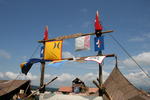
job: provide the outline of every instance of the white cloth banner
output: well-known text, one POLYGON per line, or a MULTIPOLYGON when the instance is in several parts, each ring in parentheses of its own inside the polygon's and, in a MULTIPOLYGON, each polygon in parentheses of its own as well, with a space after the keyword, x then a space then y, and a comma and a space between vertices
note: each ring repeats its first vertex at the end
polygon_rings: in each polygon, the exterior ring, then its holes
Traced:
POLYGON ((89 50, 90 48, 90 35, 86 36, 84 36, 76 38, 75 41, 75 51, 85 50, 89 50))
POLYGON ((96 56, 92 57, 88 57, 83 60, 91 61, 95 61, 99 63, 100 64, 101 64, 103 60, 106 56, 96 56))

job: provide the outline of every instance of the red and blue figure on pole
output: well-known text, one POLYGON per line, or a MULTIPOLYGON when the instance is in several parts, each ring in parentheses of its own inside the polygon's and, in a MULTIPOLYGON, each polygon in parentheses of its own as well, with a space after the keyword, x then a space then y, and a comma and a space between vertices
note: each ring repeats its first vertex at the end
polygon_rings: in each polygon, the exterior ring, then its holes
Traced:
POLYGON ((100 25, 99 14, 97 10, 96 15, 95 22, 94 27, 95 25, 95 31, 96 37, 94 39, 94 43, 95 51, 99 51, 97 52, 101 53, 101 50, 104 50, 104 37, 100 35, 102 35, 102 33, 101 33, 103 28, 101 24, 100 25))
POLYGON ((95 51, 99 51, 104 50, 104 37, 102 36, 100 37, 95 37, 94 39, 94 43, 95 51))

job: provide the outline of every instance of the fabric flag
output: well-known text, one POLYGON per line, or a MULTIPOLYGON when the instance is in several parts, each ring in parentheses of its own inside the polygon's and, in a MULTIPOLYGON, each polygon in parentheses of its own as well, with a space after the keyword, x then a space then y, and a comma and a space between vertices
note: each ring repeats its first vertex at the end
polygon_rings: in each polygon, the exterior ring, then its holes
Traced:
POLYGON ((33 59, 30 59, 26 62, 21 63, 20 66, 22 73, 24 73, 26 76, 28 72, 34 63, 43 62, 44 62, 44 60, 36 58, 31 58, 33 59))
POLYGON ((75 50, 78 51, 85 50, 89 50, 90 48, 90 35, 86 36, 84 36, 76 38, 75 41, 75 50))
POLYGON ((49 42, 45 42, 44 56, 44 60, 61 60, 62 58, 62 41, 51 41, 49 42))
POLYGON ((102 36, 100 37, 95 37, 94 40, 95 51, 99 51, 104 50, 104 37, 102 36))
POLYGON ((99 63, 100 64, 101 64, 103 60, 106 56, 96 56, 92 57, 88 57, 83 60, 91 61, 95 61, 99 63))
POLYGON ((44 40, 48 40, 48 26, 45 27, 44 36, 44 40))
POLYGON ((48 65, 56 67, 61 65, 68 61, 69 60, 56 60, 51 62, 48 64, 48 65))
POLYGON ((98 10, 96 13, 95 24, 95 30, 100 30, 100 32, 103 28, 101 24, 100 25, 99 16, 98 10))

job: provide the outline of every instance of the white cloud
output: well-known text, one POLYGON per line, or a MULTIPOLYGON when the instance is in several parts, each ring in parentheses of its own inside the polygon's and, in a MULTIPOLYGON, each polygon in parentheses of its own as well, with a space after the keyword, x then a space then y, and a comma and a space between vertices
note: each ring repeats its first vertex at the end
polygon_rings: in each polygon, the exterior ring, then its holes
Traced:
MULTIPOLYGON (((143 52, 143 53, 136 55, 138 56, 133 56, 134 59, 142 66, 149 66, 150 64, 150 60, 149 62, 150 58, 150 52, 143 52)), ((136 66, 136 65, 131 59, 127 59, 121 62, 127 66, 136 66)))
POLYGON ((4 76, 2 72, 0 72, 0 78, 4 78, 4 76))
POLYGON ((7 52, 4 50, 0 49, 0 58, 10 59, 11 57, 11 55, 7 52))
MULTIPOLYGON (((63 73, 59 75, 57 75, 45 74, 45 78, 44 80, 45 82, 49 82, 52 79, 57 76, 58 78, 53 82, 51 86, 54 87, 66 86, 70 86, 72 84, 72 80, 76 78, 77 77, 81 79, 83 81, 84 81, 87 86, 94 86, 94 84, 92 82, 94 79, 95 81, 98 76, 98 73, 87 73, 83 75, 78 75, 78 76, 70 74, 71 73, 63 73)), ((32 85, 39 85, 39 82, 40 76, 31 74, 32 73, 28 73, 26 77, 24 74, 22 74, 11 72, 3 72, 5 73, 0 72, 0 78, 3 79, 7 79, 11 80, 16 79, 26 80, 30 79, 32 81, 32 85)), ((107 72, 103 72, 104 76, 103 80, 104 79, 105 80, 108 75, 108 73, 107 72)))
POLYGON ((97 78, 97 74, 92 73, 88 73, 82 76, 83 81, 84 80, 89 81, 95 80, 97 78))
MULTIPOLYGON (((67 73, 63 73, 59 75, 57 75, 45 74, 45 78, 44 80, 46 83, 50 81, 52 79, 57 76, 59 78, 57 79, 51 84, 49 85, 52 87, 69 86, 71 86, 72 82, 72 80, 76 78, 77 77, 81 79, 81 80, 85 82, 86 85, 91 87, 95 86, 92 82, 92 81, 97 79, 98 75, 98 73, 87 73, 83 75, 78 75, 78 76, 67 73)), ((3 79, 7 79, 11 80, 16 79, 30 79, 32 83, 30 84, 35 85, 39 85, 40 81, 40 76, 31 74, 32 73, 28 73, 27 76, 26 76, 22 74, 19 75, 19 73, 17 74, 18 73, 8 72, 0 72, 0 78, 3 79)), ((137 86, 141 86, 143 85, 148 86, 149 84, 148 80, 147 82, 147 77, 142 73, 144 72, 138 72, 136 73, 131 73, 127 75, 126 76, 128 80, 137 86)), ((103 81, 106 80, 106 79, 109 75, 110 74, 104 71, 103 72, 103 81)))
POLYGON ((37 80, 39 77, 35 75, 33 75, 30 73, 28 73, 27 76, 30 80, 37 80))
POLYGON ((146 78, 145 74, 142 72, 139 72, 135 73, 130 73, 127 75, 125 76, 131 80, 139 80, 139 78, 143 78, 141 79, 146 78))
POLYGON ((18 74, 11 72, 7 72, 3 75, 6 75, 3 77, 8 77, 9 79, 13 79, 17 78, 18 74))
MULTIPOLYGON (((76 78, 77 77, 81 79, 81 80, 85 82, 86 85, 91 87, 95 86, 92 82, 92 81, 97 79, 98 75, 98 73, 87 73, 83 75, 73 75, 69 73, 63 73, 59 75, 57 75, 45 74, 45 77, 44 82, 48 82, 52 79, 57 76, 59 78, 57 79, 52 83, 48 86, 54 87, 67 86, 71 86, 72 82, 72 80, 76 78)), ((30 79, 32 83, 30 84, 35 85, 39 85, 40 81, 40 76, 31 74, 32 73, 28 73, 27 76, 26 76, 22 74, 11 72, 0 72, 0 78, 3 79, 7 79, 11 80, 16 79, 23 79, 21 80, 25 79, 27 79, 25 80, 30 79)), ((125 75, 130 82, 136 86, 148 86, 150 83, 150 79, 149 81, 146 75, 142 72, 138 72, 134 73, 130 73, 126 75, 125 75)), ((103 81, 106 80, 106 79, 109 75, 110 74, 104 71, 103 72, 103 81)))
MULTIPOLYGON (((85 82, 86 85, 91 87, 95 86, 92 82, 92 81, 97 79, 98 75, 98 73, 87 73, 83 75, 73 75, 69 73, 63 73, 59 75, 55 75, 45 74, 45 82, 47 82, 51 80, 52 79, 57 76, 58 78, 49 86, 54 87, 67 86, 71 86, 72 82, 72 80, 76 78, 77 77, 81 79, 81 80, 85 82)), ((148 79, 143 72, 139 72, 135 73, 130 73, 127 75, 125 75, 129 81, 133 83, 134 85, 139 86, 144 86, 142 85, 148 86, 149 84, 150 83, 146 80, 148 79)), ((32 75, 37 77, 33 80, 32 79, 32 84, 33 84, 39 85, 39 76, 34 75, 32 75)), ((103 83, 106 80, 109 75, 109 73, 104 71, 103 72, 103 83)))
POLYGON ((133 38, 132 38, 128 41, 139 42, 144 41, 146 39, 143 37, 135 37, 133 38))
MULTIPOLYGON (((138 86, 148 86, 150 84, 150 80, 149 79, 142 71, 138 72, 137 73, 136 69, 135 69, 131 71, 131 74, 130 72, 127 76, 126 74, 127 79, 135 85, 138 86)), ((144 52, 139 54, 135 56, 133 56, 133 57, 139 65, 144 66, 150 66, 150 61, 149 63, 150 56, 150 52, 144 52)), ((127 59, 121 62, 127 66, 131 67, 131 68, 138 65, 134 64, 136 63, 134 62, 130 59, 127 59)), ((149 69, 145 70, 148 71, 148 70, 149 69)), ((147 71, 146 73, 148 73, 147 71)))
POLYGON ((0 78, 3 79, 10 79, 11 80, 16 79, 20 79, 18 80, 22 79, 20 80, 24 79, 37 80, 39 77, 35 75, 33 75, 30 73, 26 74, 28 75, 26 76, 23 74, 11 72, 2 72, 4 73, 0 72, 0 78))
POLYGON ((127 75, 126 76, 128 80, 137 86, 148 86, 150 84, 149 80, 150 81, 149 79, 148 81, 148 77, 141 71, 142 72, 130 73, 127 75))
MULTIPOLYGON (((95 73, 87 73, 87 74, 80 76, 82 80, 83 79, 85 81, 92 81, 97 79, 98 77, 98 73, 93 74, 95 73)), ((109 75, 109 73, 104 71, 103 72, 103 83, 109 75)))
POLYGON ((49 79, 52 78, 52 75, 48 74, 46 74, 44 75, 45 79, 49 79))
POLYGON ((67 52, 62 52, 63 59, 64 58, 70 58, 74 57, 73 54, 69 53, 71 52, 65 51, 67 52))
POLYGON ((103 71, 103 81, 105 81, 108 77, 110 73, 103 71))
POLYGON ((69 81, 73 79, 75 77, 73 75, 66 73, 64 73, 59 76, 58 77, 58 81, 62 82, 67 81, 69 81))
POLYGON ((148 34, 143 34, 140 36, 130 38, 129 41, 136 42, 140 42, 145 41, 145 40, 150 38, 150 33, 146 33, 148 34))

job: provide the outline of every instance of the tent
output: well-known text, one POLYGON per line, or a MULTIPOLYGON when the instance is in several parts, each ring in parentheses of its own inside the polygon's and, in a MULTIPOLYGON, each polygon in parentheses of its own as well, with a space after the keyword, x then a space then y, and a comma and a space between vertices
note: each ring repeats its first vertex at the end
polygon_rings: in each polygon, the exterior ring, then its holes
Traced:
POLYGON ((16 94, 20 92, 20 90, 22 90, 26 91, 27 94, 30 94, 30 80, 0 80, 0 100, 10 100, 10 98, 11 98, 16 94))

